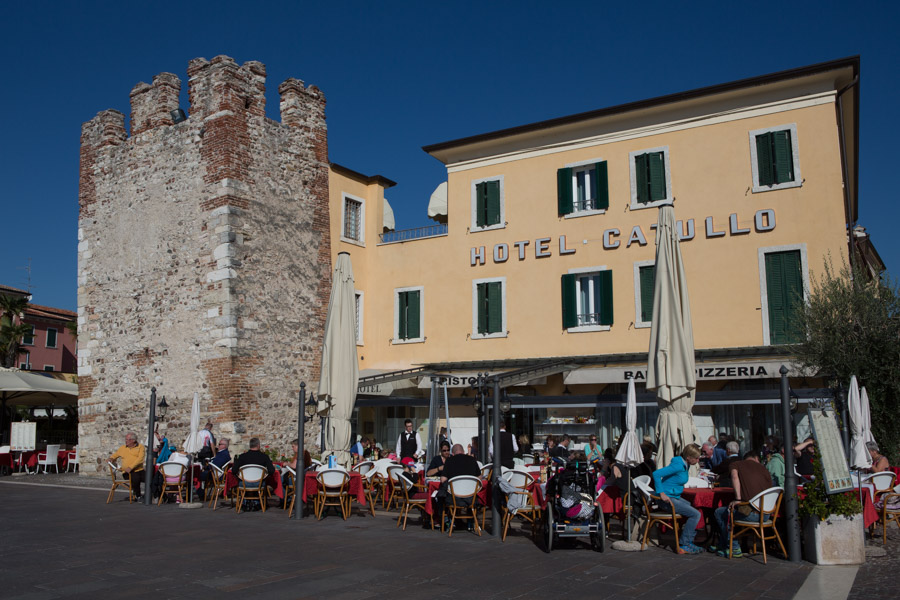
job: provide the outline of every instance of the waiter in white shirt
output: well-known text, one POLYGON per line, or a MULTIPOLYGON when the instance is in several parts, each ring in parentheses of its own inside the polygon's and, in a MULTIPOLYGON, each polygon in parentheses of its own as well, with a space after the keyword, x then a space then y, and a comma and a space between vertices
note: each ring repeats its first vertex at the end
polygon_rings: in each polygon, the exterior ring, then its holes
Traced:
POLYGON ((408 457, 417 460, 424 452, 419 434, 413 430, 413 421, 407 418, 404 423, 405 429, 398 438, 396 446, 396 453, 400 460, 408 457))

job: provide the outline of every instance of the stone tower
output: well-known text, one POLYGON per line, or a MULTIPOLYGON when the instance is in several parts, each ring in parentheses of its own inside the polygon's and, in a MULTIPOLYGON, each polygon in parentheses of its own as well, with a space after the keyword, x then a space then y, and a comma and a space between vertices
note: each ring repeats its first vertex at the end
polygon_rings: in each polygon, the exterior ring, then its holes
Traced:
MULTIPOLYGON (((171 407, 161 428, 179 447, 187 436, 193 392, 200 393, 202 419, 212 418, 216 437, 229 436, 239 447, 254 435, 286 452, 296 435, 296 400, 301 380, 314 390, 318 377, 322 335, 331 282, 328 187, 328 160, 324 94, 317 88, 291 78, 279 86, 281 123, 265 118, 265 65, 252 61, 239 66, 229 57, 219 56, 209 61, 198 57, 188 64, 190 117, 174 123, 181 83, 175 74, 163 73, 131 89, 131 133, 127 135, 123 113, 106 109, 82 126, 80 161, 78 276, 79 441, 84 472, 97 471, 130 429, 146 444, 149 395, 152 385, 171 407)), ((306 429, 309 442, 316 442, 316 423, 306 429)))

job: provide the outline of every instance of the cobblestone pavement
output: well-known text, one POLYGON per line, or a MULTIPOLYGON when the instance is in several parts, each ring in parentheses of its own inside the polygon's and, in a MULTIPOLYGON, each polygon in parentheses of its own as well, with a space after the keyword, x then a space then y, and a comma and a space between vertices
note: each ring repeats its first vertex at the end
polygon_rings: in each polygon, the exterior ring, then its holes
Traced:
MULTIPOLYGON (((900 574, 900 529, 894 524, 888 526, 887 533, 887 543, 883 546, 886 551, 886 555, 881 557, 870 557, 858 570, 851 592, 847 598, 853 600, 859 600, 894 599, 900 596, 900 585, 898 585, 898 574, 900 574)), ((872 546, 882 547, 882 530, 880 524, 876 527, 874 538, 867 543, 872 546)))
POLYGON ((594 552, 580 541, 546 554, 532 541, 525 528, 512 532, 505 543, 461 531, 449 538, 421 527, 416 517, 405 532, 396 528, 396 513, 379 512, 377 518, 355 514, 345 522, 332 514, 321 520, 290 521, 282 509, 240 514, 226 508, 182 510, 173 505, 147 507, 128 503, 122 493, 110 505, 105 504, 108 483, 101 479, 56 475, 0 478, 0 496, 6 509, 0 516, 0 558, 4 566, 2 597, 7 600, 69 598, 192 598, 238 596, 245 598, 439 598, 520 598, 577 597, 625 598, 792 599, 812 568, 808 563, 792 564, 771 556, 766 566, 759 556, 730 561, 710 555, 678 556, 669 549, 653 547, 640 553, 594 552))

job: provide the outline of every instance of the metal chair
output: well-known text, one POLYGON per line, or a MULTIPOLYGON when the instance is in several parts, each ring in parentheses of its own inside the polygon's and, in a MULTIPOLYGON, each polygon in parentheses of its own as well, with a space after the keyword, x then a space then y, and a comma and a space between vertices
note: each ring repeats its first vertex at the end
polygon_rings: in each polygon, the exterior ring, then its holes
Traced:
POLYGON ((163 478, 163 486, 157 506, 161 505, 167 493, 176 492, 179 503, 182 499, 182 495, 185 494, 187 486, 186 467, 182 463, 171 461, 159 464, 158 469, 163 478))
POLYGON ((861 484, 868 484, 872 485, 873 491, 873 502, 878 501, 882 495, 893 491, 896 481, 896 474, 890 471, 873 473, 862 479, 861 484))
POLYGON ((341 509, 341 513, 344 520, 348 518, 350 498, 348 491, 350 477, 346 471, 341 469, 327 469, 317 473, 318 488, 316 502, 316 518, 320 520, 326 506, 337 506, 341 509))
POLYGON ((508 483, 518 489, 508 495, 507 505, 503 506, 503 527, 501 541, 505 541, 510 523, 514 516, 522 517, 526 521, 531 523, 533 537, 536 526, 541 517, 541 508, 534 501, 532 494, 528 488, 535 482, 534 477, 525 471, 509 470, 504 476, 508 483), (524 505, 517 508, 515 514, 508 508, 509 498, 514 495, 523 497, 524 505))
MULTIPOLYGON (((481 537, 481 528, 478 523, 477 512, 477 495, 482 486, 481 479, 473 476, 462 475, 449 479, 448 484, 448 502, 445 509, 450 513, 450 520, 448 537, 452 537, 452 532, 457 519, 463 520, 469 519, 473 520, 475 532, 481 537)), ((442 522, 442 533, 444 528, 442 522)))
POLYGON ((649 477, 645 475, 635 478, 633 481, 634 485, 642 492, 642 496, 647 522, 642 540, 641 551, 645 548, 648 542, 650 530, 654 524, 658 526, 661 525, 672 527, 675 537, 675 547, 677 552, 679 545, 678 536, 679 518, 675 511, 674 505, 670 504, 671 508, 671 512, 665 511, 651 511, 650 504, 651 500, 661 501, 659 496, 654 493, 649 484, 649 477))
POLYGON ((886 544, 886 530, 888 521, 895 522, 900 529, 900 484, 895 489, 882 495, 879 500, 882 504, 879 513, 879 520, 882 524, 883 536, 883 545, 886 544))
POLYGON ((46 475, 50 466, 55 468, 57 473, 59 473, 58 464, 59 451, 60 445, 56 444, 54 445, 48 445, 45 451, 38 453, 38 458, 37 467, 43 466, 43 471, 46 475))
POLYGON ((236 490, 236 497, 237 513, 240 513, 244 500, 256 498, 260 502, 262 511, 265 512, 266 508, 266 491, 265 480, 269 474, 265 466, 258 465, 245 465, 240 468, 238 476, 239 484, 236 490))
POLYGON ((779 534, 775 525, 784 490, 779 487, 773 487, 759 493, 748 501, 738 503, 732 506, 732 511, 741 506, 748 506, 759 513, 756 518, 742 517, 732 512, 732 525, 729 543, 729 548, 734 548, 734 538, 748 532, 753 532, 756 536, 753 541, 753 550, 755 554, 757 537, 761 543, 764 563, 767 564, 766 547, 765 541, 775 539, 778 543, 784 556, 788 556, 786 552, 779 534), (766 529, 770 529, 772 535, 766 536, 766 529))
POLYGON ((134 500, 134 491, 132 488, 130 479, 127 477, 123 480, 117 480, 116 475, 117 472, 121 472, 121 469, 116 465, 108 461, 112 483, 112 486, 108 495, 107 504, 109 504, 113 499, 115 490, 119 487, 123 487, 129 491, 129 504, 134 500))
MULTIPOLYGON (((399 486, 401 490, 400 504, 400 515, 398 516, 397 525, 399 527, 402 518, 403 524, 403 530, 405 531, 409 512, 412 507, 421 510, 424 520, 426 512, 426 505, 428 498, 427 492, 416 491, 413 483, 405 474, 401 473, 398 477, 399 486)), ((433 531, 434 523, 432 518, 431 527, 433 531)))

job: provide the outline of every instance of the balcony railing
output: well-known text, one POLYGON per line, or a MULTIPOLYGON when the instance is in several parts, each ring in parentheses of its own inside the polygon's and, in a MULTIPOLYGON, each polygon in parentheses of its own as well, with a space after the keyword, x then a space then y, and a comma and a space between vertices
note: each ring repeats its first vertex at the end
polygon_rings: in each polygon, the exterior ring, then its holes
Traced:
POLYGON ((437 224, 410 229, 386 232, 379 235, 380 243, 386 244, 391 243, 400 243, 415 240, 447 235, 448 231, 448 224, 437 224))

